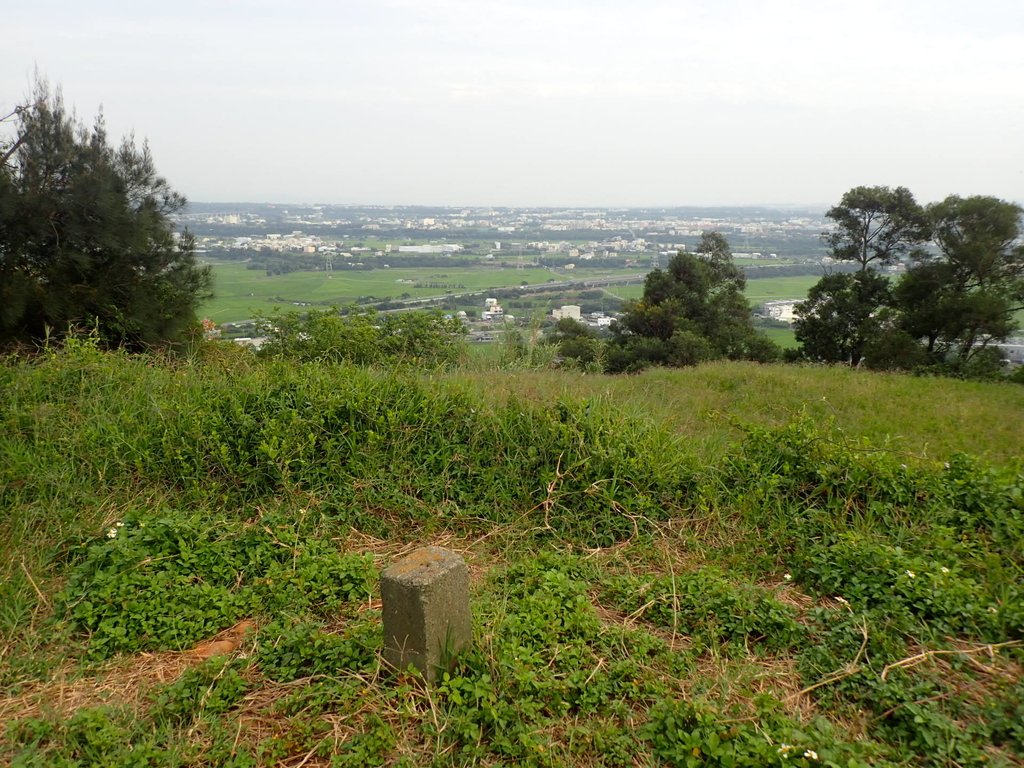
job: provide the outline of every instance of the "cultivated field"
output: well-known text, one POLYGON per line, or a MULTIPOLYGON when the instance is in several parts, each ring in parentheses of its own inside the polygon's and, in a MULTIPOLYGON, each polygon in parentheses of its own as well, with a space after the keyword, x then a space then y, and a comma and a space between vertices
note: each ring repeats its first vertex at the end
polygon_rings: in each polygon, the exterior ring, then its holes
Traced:
MULTIPOLYGON (((218 323, 233 322, 249 319, 257 312, 268 314, 276 308, 284 310, 300 306, 344 306, 372 297, 377 300, 396 300, 402 298, 442 297, 449 292, 456 294, 490 289, 542 285, 552 281, 578 280, 633 275, 640 283, 629 285, 612 285, 607 288, 608 293, 623 298, 635 299, 642 295, 644 267, 627 270, 602 270, 582 268, 570 272, 508 267, 466 266, 380 269, 369 271, 336 269, 330 276, 324 272, 296 272, 268 277, 263 270, 250 270, 238 262, 213 263, 215 296, 201 308, 202 315, 218 323)), ((801 276, 760 278, 747 281, 747 296, 753 305, 773 299, 802 298, 818 278, 801 276)), ((469 303, 482 305, 482 301, 472 300, 469 303)))
POLYGON ((202 307, 201 314, 218 323, 251 319, 256 311, 268 314, 275 308, 286 309, 309 305, 328 307, 332 305, 345 306, 370 297, 381 300, 443 296, 447 293, 484 290, 490 288, 517 287, 523 284, 538 285, 558 278, 546 269, 524 269, 495 267, 409 268, 379 269, 367 271, 336 269, 332 272, 296 272, 268 277, 263 270, 248 270, 242 263, 213 263, 215 297, 202 307))
MULTIPOLYGON (((745 293, 749 302, 753 305, 757 305, 766 301, 786 299, 801 299, 806 297, 808 290, 819 280, 819 276, 806 275, 808 276, 789 276, 748 278, 746 282, 746 289, 745 293)), ((643 285, 628 285, 626 286, 611 286, 608 291, 624 299, 639 299, 643 294, 643 285)))

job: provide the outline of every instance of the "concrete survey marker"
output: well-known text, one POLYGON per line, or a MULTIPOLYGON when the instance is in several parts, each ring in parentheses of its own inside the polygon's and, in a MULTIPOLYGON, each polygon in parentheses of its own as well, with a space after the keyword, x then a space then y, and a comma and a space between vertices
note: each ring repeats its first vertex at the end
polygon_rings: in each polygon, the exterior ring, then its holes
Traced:
POLYGON ((386 661, 400 669, 406 669, 410 664, 417 668, 428 681, 433 681, 458 652, 473 640, 469 602, 469 572, 462 557, 444 548, 429 546, 417 550, 394 564, 383 573, 381 582, 386 661))

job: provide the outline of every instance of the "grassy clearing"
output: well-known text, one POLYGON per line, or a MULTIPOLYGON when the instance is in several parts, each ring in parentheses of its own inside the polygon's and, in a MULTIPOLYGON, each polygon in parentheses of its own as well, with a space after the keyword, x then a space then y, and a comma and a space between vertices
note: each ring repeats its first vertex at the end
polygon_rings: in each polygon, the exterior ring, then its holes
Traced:
POLYGON ((0 760, 19 765, 540 765, 1013 766, 1024 760, 1023 477, 1009 457, 1021 455, 1020 389, 825 370, 726 365, 618 379, 560 374, 435 373, 254 361, 235 348, 213 345, 189 362, 104 353, 76 342, 32 362, 8 361, 0 370, 0 723, 0 760), (475 645, 435 687, 383 665, 377 574, 402 555, 429 542, 464 554, 472 573, 475 645), (961 432, 945 440, 988 458, 942 455, 934 440, 947 429, 961 432), (1008 429, 992 430, 999 409, 1008 429))

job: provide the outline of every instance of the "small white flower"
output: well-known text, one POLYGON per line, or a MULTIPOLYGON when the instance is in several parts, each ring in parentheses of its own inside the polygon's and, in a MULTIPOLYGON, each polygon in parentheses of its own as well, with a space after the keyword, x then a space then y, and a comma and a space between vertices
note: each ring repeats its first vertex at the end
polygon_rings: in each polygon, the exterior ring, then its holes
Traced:
POLYGON ((118 531, 117 527, 111 527, 106 534, 107 538, 114 539, 117 535, 118 531))
POLYGON ((789 573, 785 573, 787 574, 784 574, 783 579, 788 582, 792 580, 793 576, 789 573))
POLYGON ((818 754, 813 750, 808 749, 804 752, 803 756, 811 760, 818 760, 818 754))
POLYGON ((908 577, 911 578, 915 578, 916 575, 914 571, 908 570, 904 571, 908 577))
POLYGON ((940 570, 943 574, 947 574, 951 571, 946 567, 944 566, 940 568, 940 570))
POLYGON ((788 753, 793 749, 793 745, 783 743, 779 745, 777 752, 785 758, 788 757, 788 753))
POLYGON ((119 528, 124 526, 124 522, 120 521, 119 520, 116 524, 116 527, 119 528))
POLYGON ((998 612, 998 608, 995 606, 991 606, 988 608, 988 612, 993 614, 998 612))

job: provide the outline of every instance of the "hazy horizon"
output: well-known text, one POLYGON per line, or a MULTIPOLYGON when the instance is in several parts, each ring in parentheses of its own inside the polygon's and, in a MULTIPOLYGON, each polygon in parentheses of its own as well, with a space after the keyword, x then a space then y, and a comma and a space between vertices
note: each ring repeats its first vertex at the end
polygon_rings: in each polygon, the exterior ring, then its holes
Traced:
POLYGON ((88 123, 102 106, 112 139, 132 131, 149 141, 159 172, 192 201, 271 201, 288 204, 561 207, 787 206, 824 209, 857 185, 908 186, 922 202, 977 193, 1024 201, 1024 98, 1024 5, 1010 0, 861 2, 854 7, 803 0, 639 1, 630 5, 601 0, 392 0, 347 2, 251 0, 187 1, 159 9, 118 0, 39 0, 6 11, 4 48, 0 49, 0 115, 23 103, 38 69, 88 123))
POLYGON ((275 206, 369 208, 439 208, 450 209, 473 208, 496 208, 558 210, 562 209, 583 210, 661 210, 684 209, 766 209, 810 211, 823 212, 834 203, 793 203, 787 202, 775 203, 759 202, 739 204, 719 203, 624 205, 606 205, 598 203, 579 205, 568 204, 512 205, 466 202, 458 203, 436 203, 424 202, 402 203, 374 202, 337 202, 325 200, 296 199, 288 200, 200 200, 189 198, 187 204, 218 206, 275 206))

